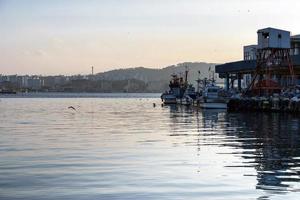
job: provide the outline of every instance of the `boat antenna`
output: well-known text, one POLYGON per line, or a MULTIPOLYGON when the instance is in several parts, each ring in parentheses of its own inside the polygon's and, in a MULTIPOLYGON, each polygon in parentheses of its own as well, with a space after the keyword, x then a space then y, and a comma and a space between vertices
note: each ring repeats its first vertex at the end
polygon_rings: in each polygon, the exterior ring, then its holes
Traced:
POLYGON ((198 74, 197 85, 197 91, 199 94, 200 90, 200 80, 201 82, 200 78, 201 72, 202 71, 198 70, 198 74))
POLYGON ((188 68, 186 64, 185 69, 186 69, 185 72, 185 83, 187 86, 188 81, 187 83, 188 75, 188 68))
POLYGON ((214 84, 215 82, 215 73, 216 72, 212 71, 212 80, 214 84))

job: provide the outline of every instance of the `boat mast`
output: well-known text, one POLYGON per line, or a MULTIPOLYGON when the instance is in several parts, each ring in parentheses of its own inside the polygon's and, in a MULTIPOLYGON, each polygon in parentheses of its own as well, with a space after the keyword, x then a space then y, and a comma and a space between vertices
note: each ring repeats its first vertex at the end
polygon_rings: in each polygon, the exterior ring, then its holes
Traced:
POLYGON ((212 83, 215 84, 215 73, 213 69, 212 74, 212 83))
POLYGON ((201 83, 200 76, 201 72, 199 69, 198 73, 197 86, 197 93, 201 92, 200 91, 200 81, 201 83))
POLYGON ((186 70, 185 71, 185 82, 187 85, 188 72, 187 66, 185 66, 186 70))

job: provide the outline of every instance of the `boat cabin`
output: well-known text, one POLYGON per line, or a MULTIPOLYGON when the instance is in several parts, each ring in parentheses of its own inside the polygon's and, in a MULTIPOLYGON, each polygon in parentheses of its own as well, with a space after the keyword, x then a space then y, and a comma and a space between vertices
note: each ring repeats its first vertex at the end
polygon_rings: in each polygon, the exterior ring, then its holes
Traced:
POLYGON ((208 86, 204 89, 203 96, 210 99, 215 99, 219 97, 219 95, 220 87, 216 86, 208 86))

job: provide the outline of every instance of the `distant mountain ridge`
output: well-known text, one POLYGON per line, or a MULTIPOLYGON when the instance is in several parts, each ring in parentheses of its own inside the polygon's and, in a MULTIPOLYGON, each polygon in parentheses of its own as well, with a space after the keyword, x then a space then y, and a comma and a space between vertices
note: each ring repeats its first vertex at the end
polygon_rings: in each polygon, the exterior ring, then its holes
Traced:
MULTIPOLYGON (((195 84, 195 81, 198 77, 198 71, 202 72, 201 73, 200 78, 209 77, 215 67, 216 63, 194 62, 183 62, 185 63, 180 63, 176 65, 172 65, 161 69, 156 69, 140 67, 135 68, 119 69, 96 74, 95 77, 98 80, 107 80, 111 81, 128 80, 137 80, 142 81, 147 84, 147 91, 152 92, 158 92, 165 91, 168 87, 169 82, 172 74, 180 74, 180 73, 184 74, 186 67, 189 71, 188 79, 190 83, 195 84), (209 69, 211 69, 211 73, 209 73, 209 69)), ((214 76, 218 79, 216 75, 214 76)))
MULTIPOLYGON (((103 92, 107 93, 120 92, 134 93, 136 92, 140 93, 153 92, 160 93, 169 89, 169 84, 172 74, 177 74, 183 77, 187 68, 189 72, 188 77, 188 81, 196 86, 196 79, 198 79, 198 71, 201 72, 200 79, 211 76, 214 69, 215 63, 193 62, 185 62, 179 64, 170 66, 160 69, 146 68, 142 67, 122 69, 113 70, 93 75, 58 76, 19 76, 15 75, 9 76, 0 76, 0 90, 14 91, 21 92, 27 91, 53 92, 103 92)), ((216 81, 220 81, 217 77, 215 74, 216 81)))

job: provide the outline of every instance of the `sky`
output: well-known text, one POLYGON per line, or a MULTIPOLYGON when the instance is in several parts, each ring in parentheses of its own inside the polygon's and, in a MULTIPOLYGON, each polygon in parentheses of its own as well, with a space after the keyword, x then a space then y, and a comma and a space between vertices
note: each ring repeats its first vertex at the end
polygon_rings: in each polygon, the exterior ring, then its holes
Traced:
POLYGON ((90 74, 92 65, 96 73, 114 69, 144 66, 142 67, 160 68, 182 62, 203 62, 222 63, 242 59, 243 55, 242 49, 244 45, 255 44, 257 39, 256 32, 259 28, 273 27, 291 31, 292 34, 300 34, 300 11, 300 0, 182 0, 0 0, 0 74, 39 74, 44 75, 67 74, 90 74))

